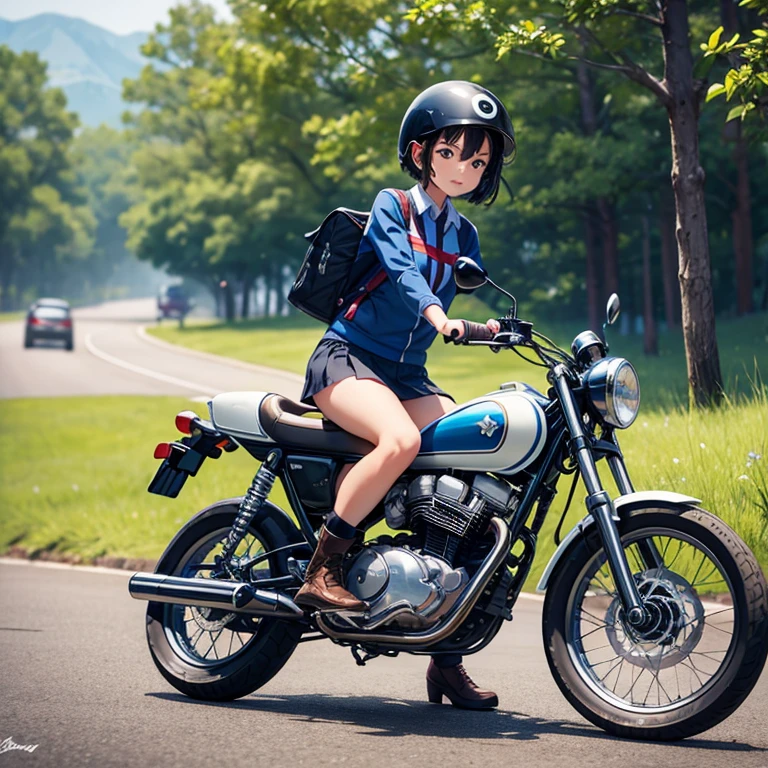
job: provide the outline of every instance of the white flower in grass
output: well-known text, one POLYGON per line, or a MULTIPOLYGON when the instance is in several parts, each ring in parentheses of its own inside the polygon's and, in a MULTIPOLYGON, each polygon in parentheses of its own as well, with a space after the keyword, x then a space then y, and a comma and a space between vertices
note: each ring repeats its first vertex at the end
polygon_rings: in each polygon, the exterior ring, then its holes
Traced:
POLYGON ((33 486, 32 488, 32 492, 36 494, 37 494, 41 491, 40 490, 38 486, 33 486))
POLYGON ((79 486, 76 484, 72 484, 72 490, 76 492, 79 491, 79 486))
POLYGON ((742 474, 736 479, 740 481, 748 480, 749 478, 746 474, 742 474))
POLYGON ((681 477, 681 481, 684 482, 686 482, 686 478, 685 477, 681 477))
POLYGON ((648 422, 646 421, 647 422, 643 422, 642 426, 645 428, 649 427, 648 426, 648 422))
POLYGON ((678 464, 680 463, 680 459, 674 456, 672 460, 674 464, 678 464))
POLYGON ((702 449, 706 449, 706 447, 705 443, 701 442, 700 444, 700 448, 702 449))
POLYGON ((137 519, 138 517, 138 513, 134 511, 131 515, 131 516, 133 519, 137 519))
POLYGON ((751 450, 748 454, 748 459, 753 460, 760 460, 762 457, 762 455, 752 451, 751 450))
POLYGON ((746 463, 746 467, 749 468, 752 466, 752 462, 751 461, 747 461, 746 463))

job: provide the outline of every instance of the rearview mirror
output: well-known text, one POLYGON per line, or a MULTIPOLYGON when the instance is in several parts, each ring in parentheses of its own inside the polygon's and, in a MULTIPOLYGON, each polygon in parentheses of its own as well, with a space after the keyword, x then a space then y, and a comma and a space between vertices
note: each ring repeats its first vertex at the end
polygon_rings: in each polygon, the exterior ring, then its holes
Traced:
POLYGON ((454 279, 456 284, 460 289, 472 291, 484 285, 487 281, 487 272, 482 268, 473 260, 467 257, 459 257, 456 261, 454 267, 454 279))
POLYGON ((608 300, 606 310, 606 320, 608 325, 612 325, 616 320, 620 312, 620 301, 617 294, 613 293, 608 300))

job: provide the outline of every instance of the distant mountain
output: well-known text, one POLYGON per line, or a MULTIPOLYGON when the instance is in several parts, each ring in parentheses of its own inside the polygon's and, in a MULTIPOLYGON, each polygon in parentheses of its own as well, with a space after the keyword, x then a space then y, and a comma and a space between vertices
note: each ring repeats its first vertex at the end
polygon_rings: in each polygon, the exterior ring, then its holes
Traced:
POLYGON ((82 124, 95 126, 103 122, 116 127, 121 126, 120 115, 129 107, 121 99, 122 79, 136 78, 146 61, 139 52, 139 47, 147 38, 147 33, 139 32, 128 35, 118 35, 83 20, 52 13, 44 13, 19 21, 0 20, 0 44, 6 44, 16 52, 28 50, 37 52, 48 64, 49 84, 63 89, 67 96, 69 108, 79 113, 82 124))

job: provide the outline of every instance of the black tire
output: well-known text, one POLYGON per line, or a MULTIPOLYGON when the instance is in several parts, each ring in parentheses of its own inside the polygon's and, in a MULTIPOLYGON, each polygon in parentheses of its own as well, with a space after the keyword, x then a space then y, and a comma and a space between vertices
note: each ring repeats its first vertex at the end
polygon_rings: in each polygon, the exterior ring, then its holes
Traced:
MULTIPOLYGON (((214 701, 229 701, 245 696, 263 686, 281 669, 291 656, 302 634, 302 625, 295 622, 271 618, 261 618, 246 644, 234 654, 221 660, 206 662, 194 658, 187 652, 174 629, 174 617, 185 608, 150 601, 147 611, 147 640, 153 660, 161 674, 174 688, 193 698, 214 701)), ((231 527, 238 510, 237 504, 219 507, 214 513, 192 522, 174 541, 159 562, 157 572, 179 575, 193 575, 183 567, 201 544, 212 537, 218 540, 219 532, 225 534, 231 527)), ((248 534, 257 537, 267 550, 290 544, 278 526, 266 515, 249 526, 248 534)), ((270 557, 269 565, 273 577, 284 569, 270 557)))
POLYGON ((74 347, 73 339, 69 339, 66 343, 65 348, 68 351, 73 351, 74 347))
MULTIPOLYGON (((652 657, 643 650, 649 643, 634 643, 627 633, 615 632, 621 617, 608 607, 604 616, 595 616, 583 609, 587 598, 605 605, 611 597, 610 587, 604 594, 595 591, 590 573, 605 573, 593 570, 604 557, 601 542, 594 528, 572 545, 550 582, 543 610, 543 636, 549 667, 563 695, 581 715, 604 730, 621 737, 659 741, 680 740, 714 727, 739 707, 759 679, 768 653, 768 591, 763 573, 750 550, 732 529, 713 515, 698 508, 643 508, 634 510, 619 526, 625 552, 643 538, 643 531, 670 531, 670 540, 680 540, 720 568, 721 576, 709 576, 730 589, 721 609, 701 599, 695 587, 685 588, 684 565, 670 565, 666 556, 663 572, 680 580, 681 598, 699 602, 700 612, 695 622, 684 611, 673 642, 659 642, 655 648, 658 707, 647 701, 654 685, 652 657), (645 702, 635 703, 634 681, 626 694, 620 692, 619 683, 624 662, 630 661, 629 676, 642 668, 637 678, 650 669, 651 678, 645 702), (709 633, 728 649, 713 651, 700 640, 713 625, 707 623, 708 617, 733 612, 724 619, 732 624, 732 632, 709 633), (605 654, 616 653, 615 659, 590 664, 585 646, 602 642, 604 634, 611 641, 605 654), (681 665, 687 659, 702 687, 682 696, 677 671, 694 679, 681 665), (661 682, 661 673, 678 678, 677 696, 674 700, 661 682), (613 698, 609 692, 610 672, 601 680, 596 679, 612 662, 617 669, 613 698), (702 682, 701 656, 715 669, 710 678, 702 682), (592 632, 590 615, 606 623, 592 632), (662 701, 662 690, 670 702, 662 701), (587 635, 601 632, 588 641, 587 635)), ((663 576, 661 571, 636 565, 632 572, 663 576)), ((670 604, 679 595, 670 591, 670 604)), ((644 690, 638 686, 638 699, 644 690)))
POLYGON ((28 335, 26 335, 24 339, 24 348, 30 348, 34 346, 33 339, 28 335))

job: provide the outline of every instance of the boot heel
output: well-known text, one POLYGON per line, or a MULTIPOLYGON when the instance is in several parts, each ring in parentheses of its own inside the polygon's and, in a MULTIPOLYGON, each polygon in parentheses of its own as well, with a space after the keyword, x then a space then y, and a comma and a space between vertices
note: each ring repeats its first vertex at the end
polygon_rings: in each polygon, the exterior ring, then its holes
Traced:
POLYGON ((427 687, 428 699, 430 703, 442 704, 443 694, 442 689, 430 681, 427 681, 427 687))

